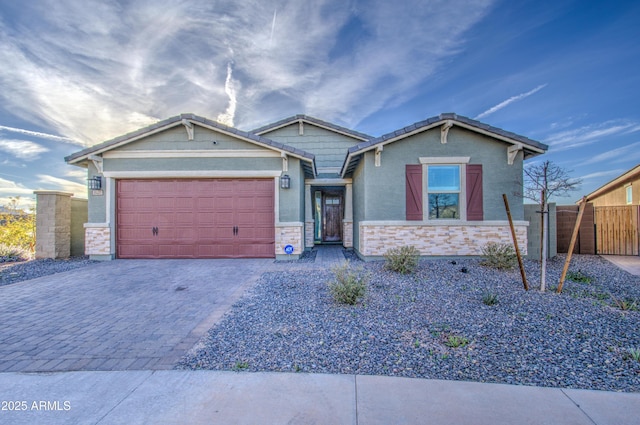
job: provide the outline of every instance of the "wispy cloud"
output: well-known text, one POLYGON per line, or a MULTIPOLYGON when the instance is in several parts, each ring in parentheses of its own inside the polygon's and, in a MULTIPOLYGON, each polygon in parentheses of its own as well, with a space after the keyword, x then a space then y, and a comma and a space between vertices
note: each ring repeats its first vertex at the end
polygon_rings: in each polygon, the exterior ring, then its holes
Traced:
POLYGON ((578 147, 588 145, 608 137, 640 131, 640 127, 637 123, 617 120, 584 126, 576 129, 568 130, 553 134, 546 138, 545 143, 549 144, 554 151, 559 151, 578 147))
POLYGON ((236 83, 233 79, 232 74, 232 63, 227 64, 227 77, 225 83, 225 92, 229 98, 229 103, 227 108, 225 112, 219 115, 217 119, 219 122, 228 126, 233 127, 237 104, 236 83))
POLYGON ((0 139, 0 151, 4 151, 16 157, 17 158, 29 161, 37 159, 42 153, 49 151, 46 147, 30 141, 18 140, 12 140, 0 139))
POLYGON ((598 179, 598 180, 604 177, 611 177, 615 176, 620 175, 625 171, 627 170, 624 169, 617 169, 613 170, 609 170, 591 173, 583 176, 581 178, 583 181, 588 180, 598 179))
POLYGON ((76 196, 85 197, 87 192, 86 186, 77 182, 48 175, 38 174, 37 177, 40 183, 44 186, 48 188, 59 190, 67 192, 74 193, 76 196))
POLYGON ((0 194, 10 194, 14 196, 33 195, 33 189, 26 188, 22 185, 10 180, 5 179, 0 177, 0 194))
POLYGON ((542 84, 531 90, 525 93, 510 97, 510 98, 492 107, 478 115, 473 119, 481 119, 502 109, 514 102, 521 100, 530 96, 536 93, 541 90, 547 86, 547 84, 542 84))
POLYGON ((640 159, 640 142, 636 142, 625 146, 607 151, 592 157, 582 162, 583 165, 604 162, 619 162, 640 159))
POLYGON ((9 17, 0 17, 0 62, 12 65, 0 68, 1 97, 12 112, 27 121, 45 125, 53 131, 82 145, 93 144, 182 112, 191 112, 210 117, 233 115, 234 123, 241 128, 251 128, 294 113, 305 113, 352 126, 384 105, 401 103, 414 96, 416 88, 450 57, 464 49, 464 34, 487 14, 494 0, 453 0, 444 7, 420 0, 406 0, 402 6, 383 0, 375 0, 363 5, 355 1, 319 0, 312 3, 283 0, 274 3, 257 0, 216 2, 157 0, 135 0, 127 2, 79 2, 75 0, 33 0, 9 17), (362 29, 362 37, 349 43, 338 43, 339 34, 354 26, 362 29), (37 32, 20 29, 39 27, 37 32), (11 19, 10 25, 2 19, 11 19))
POLYGON ((2 130, 22 134, 39 138, 47 139, 55 141, 59 141, 73 143, 75 142, 72 139, 65 137, 39 132, 18 128, 0 125, 0 130, 2 130))

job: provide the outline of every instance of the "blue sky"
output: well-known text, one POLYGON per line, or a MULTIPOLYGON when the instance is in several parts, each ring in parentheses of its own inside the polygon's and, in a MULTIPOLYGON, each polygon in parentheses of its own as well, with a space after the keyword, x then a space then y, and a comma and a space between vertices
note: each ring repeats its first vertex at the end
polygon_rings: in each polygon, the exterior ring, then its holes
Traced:
POLYGON ((12 196, 21 196, 24 207, 30 203, 35 189, 62 190, 86 196, 86 176, 82 168, 66 165, 63 158, 75 151, 183 112, 191 112, 248 130, 300 112, 376 136, 444 112, 455 112, 550 145, 549 153, 530 162, 549 159, 584 180, 580 190, 560 202, 571 202, 640 163, 640 1, 586 1, 421 0, 378 1, 320 0, 311 2, 248 0, 219 1, 161 0, 31 0, 26 2, 0 1, 0 206, 12 196))

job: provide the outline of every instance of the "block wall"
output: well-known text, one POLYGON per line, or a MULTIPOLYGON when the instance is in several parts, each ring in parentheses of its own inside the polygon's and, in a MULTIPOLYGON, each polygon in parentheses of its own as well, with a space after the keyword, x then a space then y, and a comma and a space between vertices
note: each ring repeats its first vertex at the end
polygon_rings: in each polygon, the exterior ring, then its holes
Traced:
POLYGON ((70 257, 71 235, 71 193, 48 191, 36 191, 37 202, 36 211, 36 258, 66 258, 70 257))

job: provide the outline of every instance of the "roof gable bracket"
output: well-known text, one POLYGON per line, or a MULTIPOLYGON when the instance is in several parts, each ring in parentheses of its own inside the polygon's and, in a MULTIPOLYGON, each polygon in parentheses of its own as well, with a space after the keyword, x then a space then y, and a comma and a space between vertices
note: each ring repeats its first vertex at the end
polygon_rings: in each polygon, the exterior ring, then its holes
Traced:
POLYGON ((282 170, 283 172, 287 172, 288 170, 288 157, 286 153, 282 152, 281 154, 282 160, 282 170))
POLYGON ((188 138, 189 141, 194 140, 194 130, 193 123, 189 121, 186 119, 182 119, 181 122, 184 125, 187 132, 188 138))
POLYGON ((523 145, 518 143, 513 145, 512 145, 507 148, 508 164, 509 165, 513 165, 514 162, 518 152, 523 150, 523 145))
POLYGON ((378 145, 375 150, 375 165, 376 167, 380 167, 381 163, 381 154, 383 150, 383 145, 378 145))
POLYGON ((303 120, 299 120, 298 122, 299 126, 299 134, 300 136, 304 135, 304 124, 303 120))
POLYGON ((88 158, 93 164, 97 170, 100 174, 103 174, 103 159, 101 156, 93 155, 89 155, 88 158))
POLYGON ((453 122, 449 120, 448 120, 442 125, 441 130, 441 144, 446 144, 448 140, 447 140, 449 129, 453 126, 453 122))

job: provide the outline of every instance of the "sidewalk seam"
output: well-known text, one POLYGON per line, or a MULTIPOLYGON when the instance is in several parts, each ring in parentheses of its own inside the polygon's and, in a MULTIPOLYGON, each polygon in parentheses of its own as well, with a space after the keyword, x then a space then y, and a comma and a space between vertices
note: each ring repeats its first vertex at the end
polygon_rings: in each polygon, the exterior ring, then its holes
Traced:
POLYGON ((355 421, 356 425, 360 424, 359 423, 358 410, 359 399, 358 401, 358 376, 353 374, 354 378, 354 382, 355 398, 355 421))
POLYGON ((559 388, 560 392, 566 396, 585 416, 595 425, 599 425, 581 408, 581 407, 578 403, 571 398, 562 388, 559 388))
POLYGON ((101 418, 96 421, 96 424, 103 422, 108 416, 137 390, 141 386, 157 371, 152 370, 145 379, 144 379, 130 391, 121 398, 118 402, 114 404, 112 408, 107 411, 101 418))

